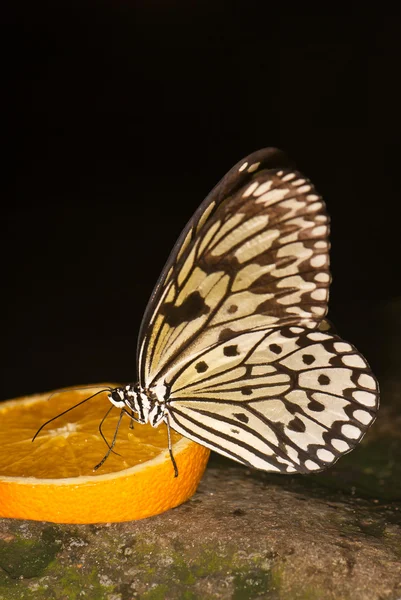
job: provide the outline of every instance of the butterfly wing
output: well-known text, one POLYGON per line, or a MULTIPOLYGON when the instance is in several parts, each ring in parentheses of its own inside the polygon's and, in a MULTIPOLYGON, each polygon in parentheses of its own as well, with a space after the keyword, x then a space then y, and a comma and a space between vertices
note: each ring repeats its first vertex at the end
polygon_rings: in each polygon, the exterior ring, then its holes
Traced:
POLYGON ((165 287, 175 268, 182 258, 188 248, 207 223, 221 202, 252 179, 255 174, 263 170, 282 167, 292 167, 291 163, 283 152, 275 148, 266 148, 255 152, 237 163, 220 181, 211 191, 195 212, 181 233, 174 246, 154 288, 144 313, 139 333, 137 351, 138 364, 143 350, 143 346, 158 303, 165 287))
POLYGON ((328 291, 330 281, 328 251, 328 220, 323 202, 311 183, 298 172, 288 168, 272 167, 273 163, 283 164, 285 158, 277 151, 266 149, 254 153, 238 163, 212 191, 185 228, 171 254, 153 293, 144 317, 138 344, 139 383, 146 388, 154 386, 168 373, 172 372, 204 350, 243 332, 293 324, 315 328, 326 314, 328 291))
POLYGON ((180 370, 170 381, 169 421, 171 426, 181 434, 246 465, 273 472, 298 473, 317 472, 331 465, 342 455, 355 447, 375 418, 378 402, 378 387, 366 361, 354 347, 332 334, 294 326, 271 330, 259 330, 241 334, 204 352, 180 370))
POLYGON ((323 201, 309 181, 297 171, 284 166, 282 155, 268 148, 253 154, 239 162, 212 191, 187 225, 174 248, 153 293, 143 320, 138 345, 139 380, 143 388, 168 387, 168 423, 178 432, 242 463, 273 472, 308 472, 322 470, 356 445, 374 419, 378 404, 378 385, 365 360, 352 346, 334 334, 331 324, 326 319, 329 282, 329 224, 323 201))

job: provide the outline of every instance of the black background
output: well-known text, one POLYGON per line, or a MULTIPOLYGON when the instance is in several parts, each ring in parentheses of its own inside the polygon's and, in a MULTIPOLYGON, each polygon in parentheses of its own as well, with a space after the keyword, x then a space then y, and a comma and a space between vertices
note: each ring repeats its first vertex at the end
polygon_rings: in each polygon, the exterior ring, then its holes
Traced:
POLYGON ((380 6, 337 12, 324 4, 319 8, 263 5, 248 3, 172 2, 52 4, 46 7, 36 3, 3 16, 5 48, 5 117, 6 191, 2 211, 2 358, 1 399, 75 384, 135 380, 135 345, 141 317, 156 279, 181 229, 203 198, 232 165, 250 152, 269 145, 282 148, 315 183, 325 199, 332 219, 332 288, 329 313, 343 335, 363 350, 374 369, 384 373, 388 365, 387 342, 392 330, 386 307, 400 295, 399 248, 400 219, 394 211, 399 203, 399 9, 380 13, 380 6))

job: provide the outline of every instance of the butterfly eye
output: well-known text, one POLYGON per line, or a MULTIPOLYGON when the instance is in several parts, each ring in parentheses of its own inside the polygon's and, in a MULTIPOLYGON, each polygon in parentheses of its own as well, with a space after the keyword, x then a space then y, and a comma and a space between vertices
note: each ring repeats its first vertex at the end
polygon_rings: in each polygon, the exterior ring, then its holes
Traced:
POLYGON ((120 389, 116 389, 114 390, 108 394, 108 398, 111 403, 115 406, 119 408, 123 408, 125 405, 125 401, 123 391, 120 389))

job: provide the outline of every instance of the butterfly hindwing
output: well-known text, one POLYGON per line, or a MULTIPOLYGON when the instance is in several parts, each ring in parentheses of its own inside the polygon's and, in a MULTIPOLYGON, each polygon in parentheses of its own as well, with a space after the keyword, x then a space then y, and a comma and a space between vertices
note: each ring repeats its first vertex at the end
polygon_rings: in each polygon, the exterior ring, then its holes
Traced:
POLYGON ((242 334, 205 352, 175 375, 170 382, 169 423, 178 432, 244 464, 272 472, 301 473, 320 471, 354 448, 374 420, 378 402, 378 386, 365 360, 352 345, 331 334, 294 327, 287 327, 277 330, 261 330, 242 334))

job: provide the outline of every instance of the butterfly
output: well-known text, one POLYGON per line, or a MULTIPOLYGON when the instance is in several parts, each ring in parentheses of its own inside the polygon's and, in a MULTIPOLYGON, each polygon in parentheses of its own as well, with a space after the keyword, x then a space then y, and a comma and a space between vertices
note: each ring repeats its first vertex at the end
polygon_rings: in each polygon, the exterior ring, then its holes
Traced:
POLYGON ((273 148, 266 148, 253 153, 236 164, 212 190, 185 227, 173 249, 151 295, 141 325, 137 349, 138 382, 109 390, 108 399, 135 423, 167 424, 170 454, 177 476, 178 472, 171 449, 170 429, 244 465, 276 473, 308 473, 322 471, 357 445, 375 418, 379 401, 378 383, 365 359, 353 346, 336 335, 330 323, 325 319, 331 278, 329 267, 329 219, 322 199, 308 179, 290 166, 283 153, 273 148))

